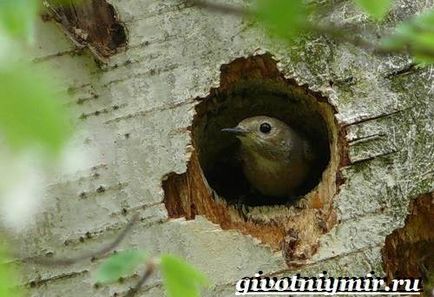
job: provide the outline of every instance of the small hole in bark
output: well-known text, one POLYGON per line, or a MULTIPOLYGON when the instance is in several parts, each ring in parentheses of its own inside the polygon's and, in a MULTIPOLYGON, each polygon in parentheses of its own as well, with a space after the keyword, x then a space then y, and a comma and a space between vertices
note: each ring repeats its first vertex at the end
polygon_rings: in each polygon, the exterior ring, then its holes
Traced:
POLYGON ((170 217, 192 219, 201 214, 224 229, 237 229, 246 234, 252 235, 276 250, 281 250, 288 266, 301 265, 318 250, 318 240, 321 235, 329 231, 336 222, 333 200, 339 186, 344 180, 338 177, 338 169, 345 164, 346 157, 345 129, 338 125, 334 116, 335 111, 326 98, 287 78, 279 71, 276 61, 268 54, 238 59, 221 67, 220 87, 211 90, 207 98, 197 98, 201 101, 196 107, 196 112, 191 129, 193 150, 185 174, 172 173, 162 179, 165 193, 165 204, 170 217), (221 132, 222 128, 232 127, 245 118, 257 115, 271 116, 282 120, 310 140, 318 156, 313 170, 294 197, 275 198, 252 194, 236 156, 239 143, 235 138, 221 132))
POLYGON ((97 193, 102 193, 106 191, 104 190, 106 190, 104 186, 99 186, 96 190, 97 193))

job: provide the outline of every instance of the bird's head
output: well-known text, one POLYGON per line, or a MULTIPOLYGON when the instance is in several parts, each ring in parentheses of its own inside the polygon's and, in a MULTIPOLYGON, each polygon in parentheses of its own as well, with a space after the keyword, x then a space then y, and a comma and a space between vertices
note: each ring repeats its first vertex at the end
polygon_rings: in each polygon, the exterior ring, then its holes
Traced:
POLYGON ((278 151, 283 147, 287 147, 288 142, 291 136, 290 129, 288 125, 278 119, 266 116, 253 116, 255 117, 250 117, 243 120, 235 127, 222 129, 223 132, 227 132, 235 134, 237 138, 239 138, 243 146, 256 152, 263 153, 278 151))

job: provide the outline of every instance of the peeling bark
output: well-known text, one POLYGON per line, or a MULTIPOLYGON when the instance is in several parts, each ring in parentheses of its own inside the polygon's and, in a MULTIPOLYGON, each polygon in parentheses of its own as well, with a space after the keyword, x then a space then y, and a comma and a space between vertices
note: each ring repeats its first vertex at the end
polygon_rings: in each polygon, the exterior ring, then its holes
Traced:
POLYGON ((434 192, 422 195, 414 199, 409 208, 409 214, 406 219, 403 227, 396 230, 386 237, 384 248, 382 250, 384 269, 389 280, 395 278, 422 278, 424 281, 424 288, 427 295, 425 296, 430 296, 434 286, 434 192))
POLYGON ((46 0, 44 2, 51 16, 58 22, 73 41, 81 47, 89 47, 97 57, 104 59, 109 57, 117 53, 127 45, 127 33, 123 24, 121 23, 113 6, 105 0, 84 0, 77 2, 73 1, 69 2, 59 2, 55 0, 46 0))

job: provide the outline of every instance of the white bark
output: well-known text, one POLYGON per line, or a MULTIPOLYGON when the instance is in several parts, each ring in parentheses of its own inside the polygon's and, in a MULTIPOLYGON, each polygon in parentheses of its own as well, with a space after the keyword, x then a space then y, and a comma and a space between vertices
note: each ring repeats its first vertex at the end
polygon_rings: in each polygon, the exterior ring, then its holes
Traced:
MULTIPOLYGON (((126 51, 113 57, 102 71, 98 69, 90 53, 71 55, 74 47, 53 23, 38 23, 36 59, 42 64, 62 70, 72 94, 71 105, 77 112, 77 119, 82 113, 88 116, 77 125, 87 131, 76 136, 76 143, 85 145, 92 157, 92 166, 71 176, 60 177, 47 186, 46 210, 32 229, 16 238, 18 252, 29 256, 42 255, 51 252, 60 257, 94 249, 113 239, 125 225, 132 212, 138 210, 142 218, 120 247, 143 248, 153 255, 169 251, 181 256, 209 276, 214 284, 203 296, 233 296, 235 281, 258 271, 291 275, 297 272, 313 275, 327 269, 329 276, 363 275, 373 269, 378 275, 382 273, 380 250, 387 235, 403 224, 411 197, 434 190, 433 166, 434 162, 433 99, 433 67, 418 69, 402 75, 388 75, 406 67, 410 62, 406 57, 377 57, 351 45, 334 43, 322 38, 305 40, 290 46, 268 39, 265 34, 237 17, 212 13, 185 6, 179 1, 128 0, 113 2, 129 32, 129 45, 126 51), (186 169, 190 136, 186 129, 192 122, 196 97, 205 97, 211 88, 219 85, 220 66, 238 58, 266 51, 274 55, 284 74, 328 96, 338 111, 337 117, 340 123, 348 126, 347 140, 351 142, 349 156, 354 164, 342 169, 346 179, 335 199, 339 221, 335 228, 320 239, 320 248, 308 265, 297 270, 288 270, 281 255, 252 237, 243 235, 236 230, 222 230, 202 216, 188 222, 182 219, 169 220, 163 202, 162 177, 171 172, 183 173, 186 169), (343 82, 352 76, 351 84, 343 82), (101 185, 105 191, 96 191, 101 185)), ((111 286, 95 288, 92 273, 101 261, 94 262, 86 261, 69 266, 53 268, 27 264, 23 268, 23 283, 37 282, 29 291, 31 296, 109 296, 124 292, 137 281, 138 275, 111 286)), ((351 1, 336 1, 334 12, 329 17, 333 21, 364 24, 367 20, 359 11, 355 10, 351 1)), ((398 0, 389 22, 394 22, 431 6, 429 1, 398 0)), ((160 277, 155 274, 141 291, 141 296, 163 296, 160 277)))

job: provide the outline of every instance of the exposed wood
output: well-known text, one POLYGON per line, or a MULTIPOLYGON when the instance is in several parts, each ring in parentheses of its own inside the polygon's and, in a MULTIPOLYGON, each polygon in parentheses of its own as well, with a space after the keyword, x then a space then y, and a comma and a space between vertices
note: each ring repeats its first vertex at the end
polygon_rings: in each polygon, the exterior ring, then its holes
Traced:
POLYGON ((396 278, 422 278, 424 281, 424 288, 427 296, 431 296, 434 285, 434 192, 421 195, 413 200, 409 208, 409 214, 406 219, 403 227, 396 230, 386 237, 384 249, 382 249, 384 269, 389 280, 396 278))
POLYGON ((201 102, 196 108, 197 114, 192 126, 194 151, 191 156, 186 173, 180 175, 172 174, 162 183, 165 190, 165 203, 170 217, 176 218, 181 217, 191 220, 197 215, 203 215, 213 222, 218 224, 224 229, 235 229, 259 239, 276 250, 281 250, 288 266, 300 265, 310 258, 318 250, 318 238, 333 227, 336 222, 336 215, 332 207, 337 188, 342 180, 336 180, 338 169, 342 164, 339 157, 345 154, 339 150, 347 144, 338 142, 338 129, 333 113, 333 109, 321 95, 316 95, 305 87, 297 86, 294 81, 286 80, 278 70, 275 62, 269 55, 241 58, 221 67, 220 87, 212 90, 207 98, 197 99, 201 102), (312 176, 313 182, 309 187, 309 191, 296 201, 292 198, 270 205, 265 196, 255 203, 263 206, 249 207, 249 192, 244 192, 241 177, 237 175, 225 179, 239 169, 229 160, 216 174, 211 172, 218 165, 211 165, 212 158, 225 159, 228 155, 236 154, 236 150, 231 150, 232 145, 219 129, 214 130, 217 121, 229 127, 241 119, 255 113, 255 106, 260 105, 261 97, 267 98, 265 103, 269 114, 273 112, 297 125, 307 133, 312 133, 314 146, 330 156, 324 156, 327 167, 319 167, 318 172, 321 182, 312 176), (286 105, 280 106, 268 93, 278 96, 289 96, 286 105), (248 84, 252 90, 254 84, 259 89, 252 92, 242 89, 244 84, 248 84), (324 132, 318 127, 313 125, 325 125, 324 132), (325 137, 325 148, 321 143, 321 137, 325 137), (228 189, 233 187, 236 194, 229 193, 228 189), (227 184, 222 189, 219 183, 227 184), (227 99, 235 95, 235 100, 227 99), (214 120, 215 115, 222 118, 214 120), (303 105, 309 106, 303 111, 303 105), (216 138, 208 140, 202 138, 216 138), (220 187, 212 189, 214 185, 220 187))
POLYGON ((50 14, 62 27, 71 39, 79 45, 84 47, 87 46, 95 53, 97 57, 107 58, 123 49, 127 44, 127 33, 125 28, 118 18, 113 6, 105 0, 93 0, 69 1, 45 0, 44 2, 50 14))

